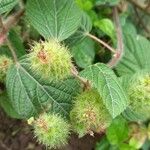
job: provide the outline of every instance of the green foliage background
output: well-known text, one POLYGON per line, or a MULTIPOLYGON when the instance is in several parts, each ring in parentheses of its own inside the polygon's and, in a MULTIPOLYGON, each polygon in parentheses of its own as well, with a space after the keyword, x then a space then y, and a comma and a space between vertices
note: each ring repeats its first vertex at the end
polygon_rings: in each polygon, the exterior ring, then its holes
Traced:
MULTIPOLYGON (((68 46, 73 57, 73 62, 76 66, 80 76, 89 81, 92 87, 97 89, 104 101, 103 102, 111 115, 114 119, 110 127, 106 130, 106 134, 100 142, 96 146, 96 150, 113 149, 119 149, 124 150, 129 149, 138 149, 138 139, 133 145, 133 142, 127 142, 130 133, 129 128, 129 122, 135 121, 139 120, 132 111, 128 109, 128 96, 125 89, 128 88, 128 83, 134 74, 144 70, 150 71, 150 47, 149 34, 142 27, 137 25, 137 12, 134 12, 135 6, 127 1, 113 0, 34 0, 24 1, 25 12, 19 22, 8 31, 7 35, 18 58, 18 62, 13 64, 8 71, 6 81, 2 85, 5 90, 0 96, 0 105, 6 112, 10 116, 14 118, 25 119, 29 119, 30 117, 37 116, 45 109, 50 112, 59 114, 69 120, 69 114, 72 107, 75 96, 83 90, 79 80, 72 76, 62 81, 54 82, 56 81, 45 81, 30 68, 30 63, 28 59, 29 47, 34 41, 54 39, 68 46), (89 35, 94 35, 115 49, 117 49, 117 44, 116 27, 113 21, 112 13, 113 7, 118 7, 119 11, 119 18, 122 30, 122 35, 124 47, 123 56, 117 64, 111 68, 107 64, 113 55, 107 48, 101 45, 96 41, 92 39, 89 35)), ((12 13, 19 11, 22 7, 19 0, 0 0, 0 13, 4 21, 7 20, 12 13)), ((0 48, 0 55, 6 55, 12 58, 9 46, 5 42, 0 48)), ((142 144, 144 150, 150 145, 148 135, 146 139, 142 144)), ((143 19, 148 18, 148 14, 138 10, 139 15, 143 15, 143 19)), ((149 134, 147 124, 143 123, 148 132, 145 134, 149 134)), ((146 30, 149 30, 146 25, 146 30)))

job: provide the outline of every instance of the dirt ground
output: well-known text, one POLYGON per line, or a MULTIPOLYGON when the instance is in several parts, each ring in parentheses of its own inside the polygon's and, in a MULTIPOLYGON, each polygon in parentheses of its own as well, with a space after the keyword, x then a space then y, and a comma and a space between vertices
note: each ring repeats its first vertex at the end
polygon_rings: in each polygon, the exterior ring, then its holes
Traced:
MULTIPOLYGON (((35 138, 33 136, 32 132, 32 128, 25 123, 27 122, 24 121, 12 119, 7 116, 6 115, 1 109, 0 112, 0 150, 45 150, 47 149, 43 146, 37 143, 35 138)), ((87 136, 84 137, 79 140, 77 137, 77 135, 72 135, 67 146, 61 149, 62 150, 94 150, 94 146, 97 140, 98 141, 100 139, 101 135, 95 135, 95 137, 87 136)))

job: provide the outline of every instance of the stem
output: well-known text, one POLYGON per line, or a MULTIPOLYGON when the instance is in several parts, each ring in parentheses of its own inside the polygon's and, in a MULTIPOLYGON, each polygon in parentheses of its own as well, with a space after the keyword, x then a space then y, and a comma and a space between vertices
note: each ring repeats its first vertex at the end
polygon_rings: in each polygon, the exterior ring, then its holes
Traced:
POLYGON ((11 52, 14 59, 14 62, 17 64, 18 61, 17 56, 13 47, 11 43, 7 37, 6 41, 9 48, 11 52))
POLYGON ((6 29, 6 31, 7 31, 18 22, 20 18, 24 13, 24 9, 22 9, 20 10, 11 16, 9 17, 8 18, 4 23, 4 25, 6 29))
POLYGON ((3 31, 4 28, 3 21, 1 15, 0 18, 0 29, 1 27, 3 31))
POLYGON ((123 55, 124 50, 123 41, 122 35, 122 31, 119 19, 118 12, 117 8, 115 6, 113 10, 113 15, 116 29, 117 35, 117 50, 115 54, 112 59, 108 62, 108 66, 111 67, 112 67, 116 66, 118 62, 119 62, 123 55))
POLYGON ((2 17, 0 15, 0 26, 1 30, 0 33, 1 31, 0 36, 0 45, 4 43, 3 42, 6 40, 6 36, 5 32, 6 30, 3 23, 2 17))
MULTIPOLYGON (((2 16, 0 14, 0 23, 1 33, 4 33, 5 31, 6 30, 4 25, 3 22, 2 16)), ((1 35, 1 34, 0 33, 0 35, 1 35)))
POLYGON ((74 66, 73 69, 71 71, 72 75, 76 78, 84 85, 84 89, 89 89, 91 87, 90 84, 87 79, 83 79, 85 78, 79 76, 78 73, 78 72, 74 66))
POLYGON ((101 44, 110 50, 111 52, 116 53, 116 50, 114 49, 106 43, 100 39, 93 35, 89 33, 86 33, 87 36, 93 39, 101 44))
MULTIPOLYGON (((17 56, 13 47, 11 43, 8 38, 9 37, 6 37, 6 41, 9 48, 11 52, 14 59, 14 62, 17 63, 18 62, 17 57, 17 56)), ((1 15, 0 18, 0 27, 2 28, 2 32, 4 32, 6 30, 4 25, 3 22, 1 15)))
POLYGON ((21 9, 21 10, 9 17, 8 18, 7 20, 3 22, 2 19, 2 17, 0 17, 0 25, 2 29, 1 33, 0 34, 0 45, 3 44, 6 39, 7 35, 7 33, 11 27, 17 23, 22 15, 23 15, 24 11, 24 9, 21 9))

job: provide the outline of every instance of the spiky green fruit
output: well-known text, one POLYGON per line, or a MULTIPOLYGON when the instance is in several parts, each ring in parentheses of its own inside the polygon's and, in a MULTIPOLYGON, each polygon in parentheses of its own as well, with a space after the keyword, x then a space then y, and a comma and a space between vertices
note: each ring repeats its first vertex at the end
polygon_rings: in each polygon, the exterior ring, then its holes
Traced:
POLYGON ((108 111, 104 105, 102 99, 99 94, 95 89, 91 89, 85 91, 76 97, 76 99, 72 110, 70 114, 73 130, 79 134, 79 137, 81 137, 85 135, 86 134, 93 134, 93 132, 100 132, 105 130, 110 124, 112 119, 108 111))
POLYGON ((143 72, 139 74, 135 74, 131 80, 129 86, 128 90, 129 100, 129 108, 142 120, 148 120, 146 119, 150 118, 150 74, 148 73, 143 72))
POLYGON ((37 138, 39 142, 45 145, 50 148, 59 148, 67 144, 68 139, 69 137, 70 131, 70 126, 62 117, 55 114, 45 114, 47 113, 40 115, 38 119, 35 120, 33 124, 34 124, 34 133, 37 138))
POLYGON ((4 55, 1 55, 0 58, 0 82, 4 82, 5 78, 6 78, 6 74, 8 69, 12 63, 12 60, 8 57, 4 55))
POLYGON ((29 56, 31 62, 31 66, 33 70, 39 74, 45 79, 50 79, 54 80, 63 79, 67 77, 71 74, 72 65, 71 56, 68 49, 65 46, 54 40, 50 40, 46 41, 42 41, 39 43, 35 43, 31 50, 32 51, 29 56))
POLYGON ((129 145, 135 148, 136 149, 140 149, 147 139, 148 137, 147 128, 143 125, 142 124, 140 125, 132 123, 133 124, 129 124, 129 139, 128 139, 129 141, 129 145))

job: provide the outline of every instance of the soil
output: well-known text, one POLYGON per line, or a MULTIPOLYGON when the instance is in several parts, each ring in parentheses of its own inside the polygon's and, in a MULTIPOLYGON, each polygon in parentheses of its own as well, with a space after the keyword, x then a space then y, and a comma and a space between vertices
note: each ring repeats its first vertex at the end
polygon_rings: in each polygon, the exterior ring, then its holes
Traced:
MULTIPOLYGON (((32 129, 25 121, 13 119, 9 118, 1 109, 0 112, 0 150, 46 150, 46 147, 43 146, 37 143, 36 140, 33 135, 32 129)), ((62 150, 94 150, 95 143, 100 140, 101 135, 96 135, 93 137, 92 137, 88 135, 80 139, 78 139, 77 135, 74 135, 74 133, 71 137, 67 146, 61 149, 62 150)))

